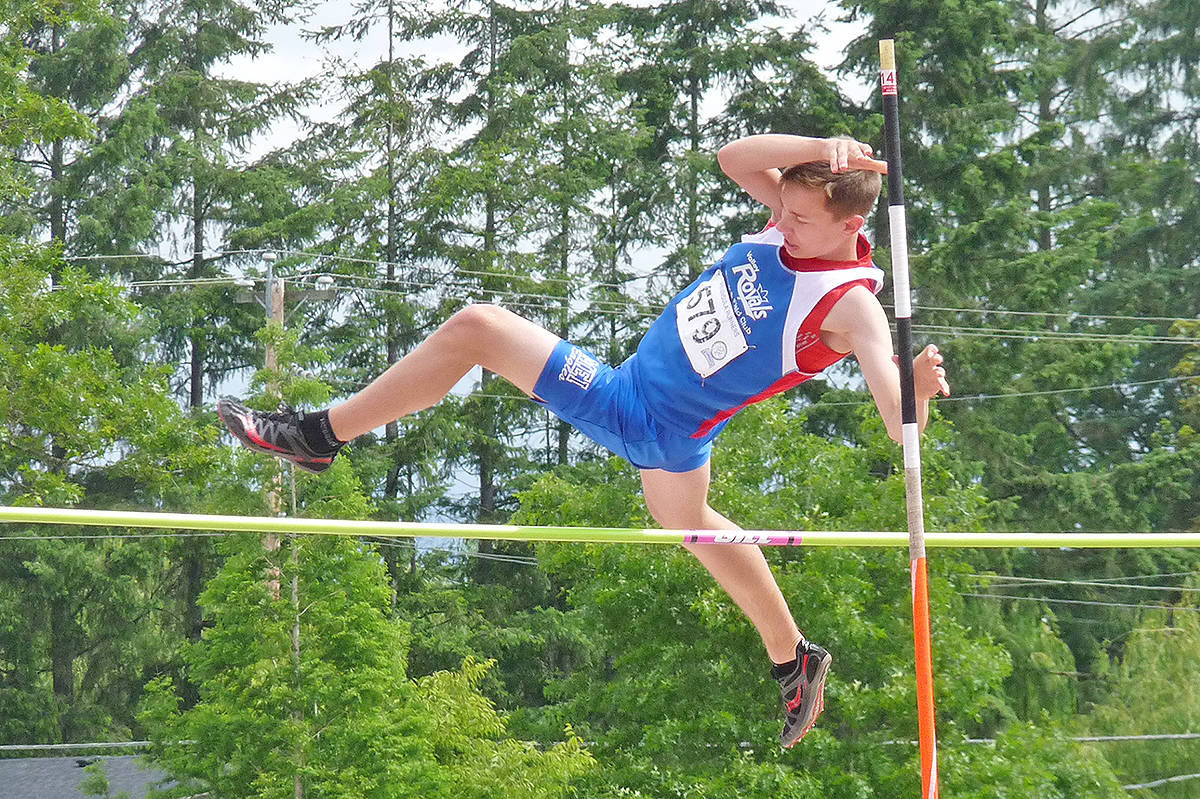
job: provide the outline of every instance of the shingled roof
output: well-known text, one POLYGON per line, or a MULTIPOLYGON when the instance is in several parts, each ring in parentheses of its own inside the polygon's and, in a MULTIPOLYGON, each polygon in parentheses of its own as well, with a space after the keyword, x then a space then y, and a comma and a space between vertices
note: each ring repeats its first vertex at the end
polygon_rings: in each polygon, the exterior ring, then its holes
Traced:
POLYGON ((95 762, 101 763, 110 784, 110 794, 115 797, 125 790, 133 799, 144 799, 149 789, 164 778, 162 773, 147 767, 139 755, 113 756, 37 757, 29 758, 0 759, 0 794, 6 799, 83 799, 84 795, 77 787, 87 776, 84 771, 85 767, 95 762))

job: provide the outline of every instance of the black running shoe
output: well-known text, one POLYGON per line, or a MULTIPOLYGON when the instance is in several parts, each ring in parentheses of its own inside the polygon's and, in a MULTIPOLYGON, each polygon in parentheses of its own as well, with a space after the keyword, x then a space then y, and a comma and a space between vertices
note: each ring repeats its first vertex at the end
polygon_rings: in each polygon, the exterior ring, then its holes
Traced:
POLYGON ((785 709, 785 722, 781 737, 781 743, 784 748, 791 748, 810 730, 823 710, 823 694, 826 676, 833 658, 824 648, 802 639, 796 650, 795 667, 783 674, 779 674, 777 669, 773 669, 773 676, 779 681, 785 709))
POLYGON ((235 437, 248 449, 272 455, 291 462, 301 469, 316 474, 322 473, 329 468, 340 447, 328 452, 317 452, 310 447, 301 431, 299 423, 303 415, 282 404, 277 412, 269 413, 249 409, 234 399, 226 397, 218 401, 217 414, 235 437))

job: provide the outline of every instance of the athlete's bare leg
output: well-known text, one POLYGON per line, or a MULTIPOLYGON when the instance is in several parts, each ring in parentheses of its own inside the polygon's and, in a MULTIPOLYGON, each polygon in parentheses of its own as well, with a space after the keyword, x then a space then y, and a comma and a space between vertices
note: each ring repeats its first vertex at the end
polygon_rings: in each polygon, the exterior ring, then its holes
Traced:
MULTIPOLYGON (((755 626, 773 663, 786 663, 796 658, 796 648, 802 637, 786 602, 759 547, 745 544, 686 544, 686 548, 695 555, 755 626)), ((646 501, 652 516, 666 529, 740 529, 736 525, 709 506, 707 500, 711 469, 707 464, 691 472, 675 473, 659 470, 642 470, 641 474, 646 501)))
POLYGON ((449 319, 428 338, 361 391, 329 412, 329 421, 335 435, 343 441, 348 441, 402 417, 435 404, 474 366, 479 365, 504 377, 527 394, 531 394, 546 363, 560 339, 536 324, 498 306, 479 304, 464 308, 449 319))

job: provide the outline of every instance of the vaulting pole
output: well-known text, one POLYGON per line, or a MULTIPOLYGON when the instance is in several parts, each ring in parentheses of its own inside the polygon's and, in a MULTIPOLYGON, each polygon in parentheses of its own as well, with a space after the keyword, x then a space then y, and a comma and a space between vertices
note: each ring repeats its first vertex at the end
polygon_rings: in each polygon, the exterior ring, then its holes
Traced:
POLYGON ((886 155, 888 166, 888 203, 895 311, 901 383, 903 438, 914 628, 915 664, 917 683, 919 736, 922 774, 922 799, 938 799, 936 735, 934 709, 931 644, 919 436, 912 362, 913 357, 911 296, 900 148, 897 72, 893 39, 879 41, 881 67, 880 80, 885 123, 886 155))

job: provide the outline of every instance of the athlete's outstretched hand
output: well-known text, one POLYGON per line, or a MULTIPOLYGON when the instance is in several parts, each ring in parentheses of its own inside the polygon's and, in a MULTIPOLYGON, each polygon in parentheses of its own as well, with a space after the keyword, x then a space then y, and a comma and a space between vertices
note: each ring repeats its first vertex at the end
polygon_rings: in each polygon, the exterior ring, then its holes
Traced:
POLYGON ((824 139, 824 144, 829 160, 830 169, 835 174, 850 170, 867 170, 882 173, 887 173, 887 163, 873 158, 873 150, 871 146, 850 138, 840 137, 824 139))
MULTIPOLYGON (((936 345, 930 344, 913 360, 915 396, 919 399, 931 398, 941 394, 949 397, 951 392, 946 376, 946 371, 943 365, 944 359, 936 345)), ((900 356, 894 356, 894 360, 898 363, 900 356)))

